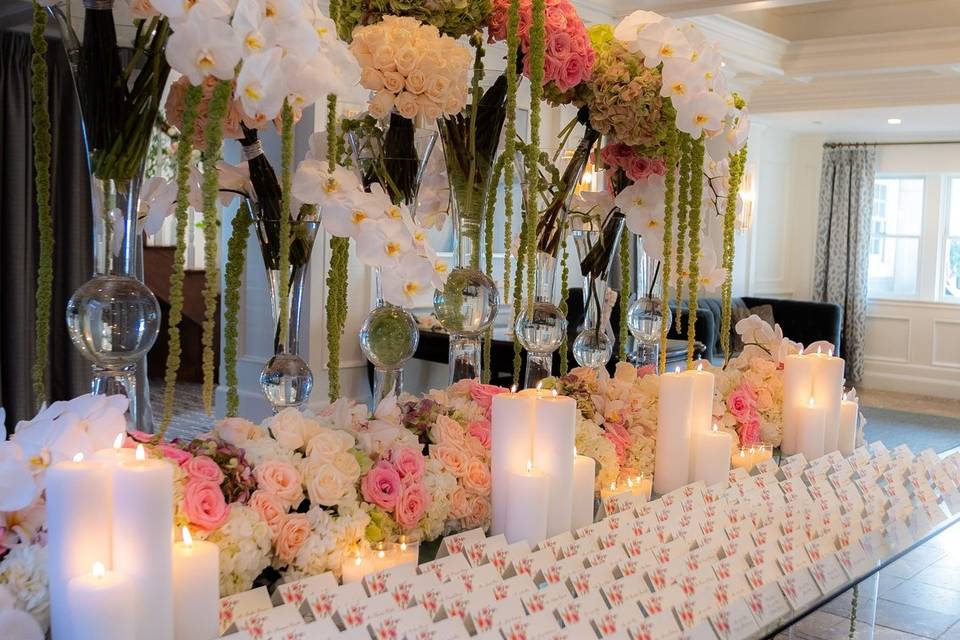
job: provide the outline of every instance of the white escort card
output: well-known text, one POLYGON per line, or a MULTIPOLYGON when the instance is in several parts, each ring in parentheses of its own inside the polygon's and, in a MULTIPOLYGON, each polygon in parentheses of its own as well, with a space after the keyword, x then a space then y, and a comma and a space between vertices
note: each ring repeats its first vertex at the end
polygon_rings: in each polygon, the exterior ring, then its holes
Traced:
POLYGON ((503 637, 512 640, 544 640, 553 638, 555 633, 560 630, 559 624, 554 616, 548 612, 540 612, 517 620, 500 627, 499 630, 503 637))
POLYGON ((434 574, 441 582, 445 582, 457 576, 470 571, 472 568, 464 555, 460 553, 456 555, 451 555, 420 565, 417 570, 421 574, 430 572, 434 574))
POLYGON ((262 640, 266 635, 304 624, 304 620, 295 604, 285 604, 237 619, 236 628, 241 631, 245 631, 254 640, 262 640))
POLYGON ((359 582, 345 584, 334 590, 307 593, 307 603, 311 612, 315 619, 331 618, 339 610, 354 602, 365 600, 367 596, 365 591, 359 582))
POLYGON ((465 627, 459 618, 448 618, 435 623, 428 629, 413 632, 406 635, 404 640, 468 640, 469 635, 465 627))
POLYGON ((789 613, 791 609, 780 588, 776 583, 770 583, 751 592, 745 599, 747 605, 759 626, 765 626, 789 613))
POLYGON ((752 613, 744 600, 738 600, 708 617, 714 631, 720 640, 737 640, 748 637, 759 629, 752 613))
POLYGON ((462 532, 445 537, 441 542, 437 555, 437 559, 452 555, 461 554, 469 543, 473 543, 481 541, 486 538, 485 534, 482 528, 477 528, 462 532))
POLYGON ((819 588, 808 570, 804 568, 782 577, 777 581, 784 595, 792 608, 798 609, 806 605, 814 600, 821 595, 819 588))
POLYGON ((528 614, 533 614, 543 612, 552 613, 574 600, 568 589, 563 585, 556 584, 548 586, 533 593, 521 597, 520 599, 524 607, 528 614))
POLYGON ((222 635, 232 629, 236 629, 235 622, 252 614, 271 609, 273 604, 265 586, 225 597, 220 599, 219 608, 220 634, 222 635))
POLYGON ((393 640, 426 631, 432 627, 432 620, 427 612, 418 607, 408 611, 387 614, 368 625, 368 629, 374 640, 393 640))
POLYGON ((279 585, 274 600, 275 604, 294 604, 298 606, 307 601, 307 596, 311 594, 336 590, 340 586, 333 572, 326 572, 315 576, 312 576, 296 581, 279 585))

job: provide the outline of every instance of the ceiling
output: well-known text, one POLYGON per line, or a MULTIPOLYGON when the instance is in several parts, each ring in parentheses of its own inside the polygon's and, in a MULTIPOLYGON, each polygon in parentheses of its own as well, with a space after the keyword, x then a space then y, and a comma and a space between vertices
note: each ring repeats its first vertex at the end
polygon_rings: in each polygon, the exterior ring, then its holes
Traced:
POLYGON ((584 0, 580 3, 597 11, 606 10, 617 19, 640 8, 694 21, 722 45, 735 88, 745 95, 757 121, 802 132, 886 134, 892 127, 885 121, 891 117, 901 117, 898 134, 923 134, 925 138, 960 134, 960 0, 584 0))

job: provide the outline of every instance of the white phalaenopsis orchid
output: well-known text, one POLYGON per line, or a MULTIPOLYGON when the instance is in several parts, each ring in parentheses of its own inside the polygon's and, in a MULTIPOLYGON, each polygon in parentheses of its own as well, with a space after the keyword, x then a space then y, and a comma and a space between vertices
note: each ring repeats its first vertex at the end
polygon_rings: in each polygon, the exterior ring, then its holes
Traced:
POLYGON ((177 26, 166 47, 166 55, 171 68, 188 77, 192 84, 199 85, 210 75, 222 80, 230 80, 234 78, 236 65, 240 62, 242 50, 234 31, 229 25, 219 19, 204 17, 192 17, 177 26))
POLYGON ((664 19, 659 22, 648 26, 638 32, 635 42, 637 49, 644 54, 644 65, 648 68, 653 68, 671 59, 689 60, 691 55, 691 47, 685 35, 677 27, 676 23, 669 19, 664 19))
POLYGON ((637 43, 640 33, 650 26, 658 23, 664 20, 664 17, 654 12, 642 10, 637 10, 622 20, 614 29, 614 37, 627 45, 629 51, 634 52, 639 50, 637 43))
POLYGON ((645 237, 649 235, 654 235, 662 238, 663 232, 663 206, 666 182, 663 176, 652 175, 625 188, 616 198, 616 204, 624 215, 628 229, 633 233, 645 237))
POLYGON ((233 12, 233 3, 229 0, 198 0, 194 1, 176 0, 150 0, 150 3, 156 12, 169 18, 175 29, 179 29, 185 21, 206 18, 222 20, 228 22, 233 12))
POLYGON ((385 218, 380 220, 364 220, 360 225, 360 231, 356 237, 358 258, 364 263, 373 266, 396 268, 399 262, 412 248, 412 239, 402 221, 385 218))
POLYGON ((713 292, 725 282, 727 278, 727 269, 717 266, 717 256, 715 251, 709 246, 704 246, 701 251, 699 265, 699 284, 706 291, 713 292))
POLYGON ((393 304, 409 307, 417 303, 417 297, 436 288, 433 282, 434 274, 434 267, 429 260, 412 253, 407 253, 394 269, 385 269, 382 273, 383 294, 385 299, 393 304))
POLYGON ((695 139, 699 138, 705 132, 709 133, 719 131, 722 127, 722 122, 729 108, 725 99, 721 96, 712 92, 706 92, 675 105, 677 112, 677 126, 679 130, 690 135, 695 139))
POLYGON ((236 93, 245 113, 255 120, 272 120, 279 115, 285 96, 284 76, 280 64, 283 53, 279 47, 272 47, 267 50, 250 56, 245 59, 237 78, 236 93))

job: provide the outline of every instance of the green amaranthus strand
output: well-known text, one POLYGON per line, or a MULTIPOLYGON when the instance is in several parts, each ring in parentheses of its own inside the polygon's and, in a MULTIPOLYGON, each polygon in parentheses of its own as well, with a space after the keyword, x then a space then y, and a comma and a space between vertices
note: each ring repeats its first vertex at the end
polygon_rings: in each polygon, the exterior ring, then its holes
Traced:
POLYGON ((727 272, 726 278, 722 286, 721 295, 722 300, 721 345, 724 355, 725 363, 730 357, 730 339, 732 308, 732 288, 735 251, 735 242, 734 238, 737 206, 737 199, 744 172, 747 154, 747 149, 745 145, 738 153, 731 155, 729 159, 730 169, 728 196, 724 213, 723 246, 722 266, 727 272))
MULTIPOLYGON (((676 311, 675 326, 678 333, 682 332, 681 306, 683 293, 684 256, 689 210, 689 189, 691 174, 691 148, 692 142, 690 136, 684 133, 679 133, 680 139, 680 161, 679 192, 677 214, 678 224, 676 244, 676 280, 675 303, 676 311)), ((688 317, 688 322, 695 321, 695 312, 692 317, 688 317)))
MULTIPOLYGON (((495 164, 486 196, 486 204, 484 226, 484 256, 486 267, 486 274, 493 279, 493 232, 496 197, 497 192, 507 159, 511 157, 504 154, 499 157, 495 164)), ((491 372, 489 364, 491 360, 493 325, 485 333, 482 360, 485 365, 482 369, 482 382, 487 385, 490 381, 491 372)))
MULTIPOLYGON (((341 342, 346 316, 345 301, 348 278, 349 238, 330 237, 331 258, 326 281, 327 287, 327 297, 326 301, 328 356, 328 396, 331 403, 337 400, 340 395, 339 361, 341 342)), ((337 96, 330 93, 327 97, 327 155, 328 169, 331 174, 334 170, 339 156, 339 140, 336 134, 337 124, 337 96)), ((331 2, 331 16, 335 6, 331 2)))
MULTIPOLYGON (((568 313, 569 277, 569 271, 568 262, 569 254, 567 240, 567 234, 564 234, 562 246, 561 271, 560 302, 558 308, 565 319, 568 313)), ((569 370, 568 355, 568 334, 565 330, 560 347, 560 375, 565 376, 569 370)))
POLYGON ((175 213, 177 242, 174 255, 173 268, 170 278, 170 308, 168 320, 168 353, 166 362, 163 418, 157 436, 158 441, 162 442, 172 417, 177 375, 180 364, 181 348, 179 325, 182 319, 184 274, 186 247, 186 230, 188 223, 189 164, 193 149, 192 142, 196 123, 197 107, 202 96, 202 87, 191 85, 187 90, 180 138, 176 153, 176 167, 177 197, 175 213))
POLYGON ((202 188, 203 230, 205 245, 205 285, 203 293, 205 308, 202 336, 203 351, 202 356, 203 378, 202 394, 205 411, 210 416, 213 411, 214 389, 214 340, 220 279, 218 243, 219 213, 217 204, 219 179, 217 163, 221 154, 223 123, 232 89, 232 82, 220 81, 214 88, 204 129, 205 150, 202 188))
MULTIPOLYGON (((515 63, 519 50, 519 0, 513 0, 509 3, 507 25, 507 61, 506 69, 507 87, 505 133, 505 148, 503 153, 508 159, 513 158, 516 152, 516 114, 519 79, 515 63)), ((513 195, 514 167, 513 162, 506 162, 504 169, 504 181, 507 186, 505 196, 505 240, 504 293, 510 291, 510 281, 514 208, 513 195)), ((520 236, 521 246, 517 256, 516 275, 514 282, 513 309, 513 320, 519 315, 522 284, 525 218, 522 223, 520 236)), ((514 334, 513 384, 517 385, 519 381, 520 359, 521 345, 514 334)))
POLYGON ((705 151, 703 138, 692 142, 688 225, 689 247, 689 267, 688 304, 689 311, 687 333, 687 360, 688 368, 692 367, 695 349, 695 325, 696 311, 698 307, 698 292, 700 280, 700 273, 699 266, 700 262, 702 217, 701 212, 703 181, 703 173, 702 169, 705 151))
POLYGON ((630 271, 629 244, 632 235, 628 230, 621 233, 619 250, 621 283, 619 302, 619 339, 620 343, 619 347, 618 358, 621 362, 626 361, 626 348, 628 337, 627 315, 629 304, 629 293, 631 284, 630 271))
POLYGON ((227 387, 225 416, 230 417, 238 415, 239 407, 237 364, 238 340, 238 318, 240 303, 241 278, 245 267, 245 253, 252 217, 247 203, 244 199, 232 222, 232 231, 227 248, 227 259, 224 278, 224 362, 227 387))
MULTIPOLYGON (((546 4, 545 0, 532 0, 531 9, 532 23, 529 32, 529 46, 528 50, 530 74, 530 133, 526 156, 527 170, 527 188, 530 195, 526 217, 528 226, 526 253, 527 287, 527 309, 532 315, 535 291, 536 249, 536 230, 538 219, 538 205, 536 196, 539 192, 539 169, 538 160, 540 149, 541 105, 545 72, 545 26, 546 4)), ((515 62, 509 59, 508 66, 515 62)))
MULTIPOLYGON (((680 151, 678 147, 678 132, 674 127, 670 127, 667 133, 664 211, 663 257, 661 262, 662 270, 661 318, 669 318, 669 310, 671 273, 673 242, 673 229, 674 207, 676 192, 677 164, 680 151)), ((664 373, 666 365, 667 339, 669 328, 669 323, 665 321, 661 323, 661 328, 658 369, 660 373, 664 373)))
POLYGON ((286 344, 288 333, 290 272, 290 265, 289 258, 291 242, 291 207, 292 169, 294 146, 294 132, 293 109, 285 98, 282 110, 281 159, 281 209, 279 255, 280 289, 279 342, 282 346, 286 344))
MULTIPOLYGON (((519 237, 520 249, 517 254, 514 283, 513 308, 513 317, 514 323, 521 313, 523 302, 524 270, 526 259, 526 252, 525 247, 527 242, 533 242, 528 237, 528 220, 524 215, 522 219, 519 237)), ((513 385, 518 385, 521 365, 521 345, 515 333, 514 340, 513 385)))
POLYGON ((51 169, 51 123, 48 105, 48 71, 46 62, 47 44, 44 37, 47 21, 47 11, 35 0, 33 6, 33 23, 31 33, 32 54, 31 59, 31 92, 35 198, 38 214, 39 248, 35 306, 36 341, 32 377, 35 404, 37 409, 47 401, 45 374, 48 356, 51 306, 52 302, 54 234, 50 191, 51 169))

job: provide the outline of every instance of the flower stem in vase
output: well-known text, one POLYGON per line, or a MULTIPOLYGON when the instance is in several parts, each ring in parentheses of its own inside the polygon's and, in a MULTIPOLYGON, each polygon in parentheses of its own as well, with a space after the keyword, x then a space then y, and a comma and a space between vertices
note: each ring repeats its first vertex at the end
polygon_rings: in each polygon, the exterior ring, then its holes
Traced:
POLYGON ((122 68, 120 60, 113 14, 113 0, 85 0, 83 45, 80 49, 78 88, 90 149, 103 150, 116 138, 116 128, 121 121, 121 111, 125 98, 126 86, 118 82, 122 68))
POLYGON ((573 346, 574 355, 580 365, 585 367, 598 368, 606 365, 612 355, 615 339, 614 335, 609 335, 605 328, 605 306, 606 282, 613 258, 619 247, 619 243, 624 224, 624 216, 618 209, 614 209, 603 222, 599 230, 581 230, 574 233, 581 259, 581 271, 584 277, 584 287, 586 314, 585 326, 576 339, 573 346))

